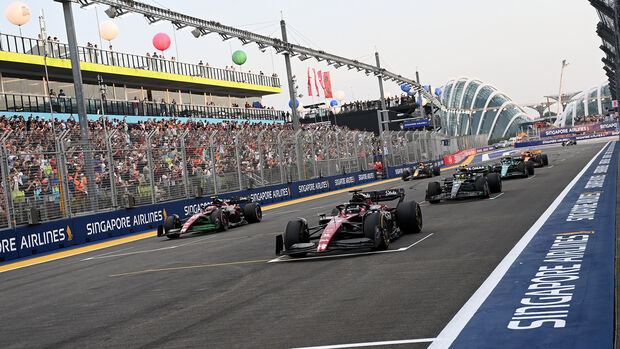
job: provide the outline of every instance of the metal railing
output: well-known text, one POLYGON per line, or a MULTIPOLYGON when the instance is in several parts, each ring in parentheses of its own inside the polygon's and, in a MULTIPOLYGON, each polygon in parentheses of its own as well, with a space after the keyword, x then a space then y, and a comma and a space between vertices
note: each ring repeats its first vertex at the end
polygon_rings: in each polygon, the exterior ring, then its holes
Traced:
MULTIPOLYGON (((127 101, 113 100, 103 100, 103 109, 106 115, 132 116, 139 116, 184 117, 247 120, 272 120, 284 121, 286 115, 281 111, 263 108, 237 108, 180 104, 134 100, 127 101)), ((0 93, 0 111, 11 112, 50 113, 49 97, 23 94, 10 94, 0 93)), ((76 98, 64 97, 51 97, 51 106, 55 113, 77 114, 76 98)), ((102 99, 85 99, 87 114, 101 114, 102 108, 102 99)))
POLYGON ((79 140, 79 129, 51 130, 21 125, 0 135, 0 172, 2 187, 0 195, 0 228, 29 224, 29 213, 33 208, 39 210, 42 221, 122 208, 132 201, 137 206, 193 197, 198 193, 204 196, 289 182, 372 169, 376 153, 383 153, 383 161, 388 167, 421 161, 435 160, 461 149, 485 145, 484 135, 453 138, 427 131, 384 132, 381 140, 371 133, 345 130, 323 126, 297 132, 278 126, 244 129, 237 131, 189 130, 163 127, 147 130, 136 127, 121 127, 104 130, 91 130, 91 144, 87 147, 79 140), (87 165, 93 168, 95 186, 88 185, 85 176, 87 165), (85 164, 86 151, 92 151, 93 164, 85 164), (298 156, 302 158, 299 166, 297 160, 298 156))
MULTIPOLYGON (((236 82, 272 87, 280 87, 279 77, 255 74, 210 67, 197 64, 192 64, 158 58, 117 52, 89 47, 78 46, 78 54, 81 62, 92 63, 151 71, 206 78, 217 80, 236 82)), ((0 34, 0 51, 5 51, 40 56, 44 56, 44 45, 48 46, 48 57, 64 59, 70 59, 68 45, 63 43, 6 34, 0 34)))

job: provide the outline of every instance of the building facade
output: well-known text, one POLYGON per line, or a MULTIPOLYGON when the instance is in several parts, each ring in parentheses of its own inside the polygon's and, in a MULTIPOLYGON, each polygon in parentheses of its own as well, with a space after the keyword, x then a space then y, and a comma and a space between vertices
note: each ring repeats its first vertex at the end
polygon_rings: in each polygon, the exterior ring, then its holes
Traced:
POLYGON ((612 107, 612 99, 609 84, 607 81, 583 91, 575 96, 570 103, 568 103, 562 114, 556 120, 555 125, 560 127, 569 126, 581 123, 586 122, 587 117, 594 117, 601 116, 608 112, 612 107))
POLYGON ((442 103, 446 106, 447 110, 441 113, 442 132, 452 136, 471 135, 488 135, 488 139, 498 139, 515 135, 519 131, 519 123, 531 121, 530 116, 518 105, 507 96, 494 87, 476 79, 462 77, 462 78, 451 80, 442 88, 443 92, 441 98, 442 103))

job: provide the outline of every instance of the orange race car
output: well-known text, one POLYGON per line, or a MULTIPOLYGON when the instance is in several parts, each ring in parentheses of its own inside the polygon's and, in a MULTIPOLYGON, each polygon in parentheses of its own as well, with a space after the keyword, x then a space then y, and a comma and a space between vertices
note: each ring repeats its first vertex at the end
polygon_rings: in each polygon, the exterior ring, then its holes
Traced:
POLYGON ((536 168, 543 167, 548 165, 548 158, 547 154, 543 154, 541 150, 536 150, 534 151, 530 150, 526 150, 521 152, 524 158, 524 162, 531 161, 534 165, 536 168))

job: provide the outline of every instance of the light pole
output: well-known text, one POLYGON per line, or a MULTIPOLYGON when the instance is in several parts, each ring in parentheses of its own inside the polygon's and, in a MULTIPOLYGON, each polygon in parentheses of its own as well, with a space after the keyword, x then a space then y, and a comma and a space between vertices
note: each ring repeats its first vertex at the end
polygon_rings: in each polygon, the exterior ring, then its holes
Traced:
POLYGON ((563 60, 562 63, 561 73, 559 90, 558 103, 558 111, 557 116, 558 118, 561 114, 563 110, 562 101, 562 94, 563 80, 564 72, 565 68, 570 64, 565 60, 563 60))
POLYGON ((41 9, 40 12, 39 20, 42 43, 44 50, 44 58, 45 84, 46 92, 50 106, 50 114, 52 125, 52 133, 57 150, 58 150, 58 145, 56 141, 56 135, 53 105, 51 98, 50 90, 49 85, 49 78, 47 60, 48 52, 48 48, 46 40, 47 35, 43 9, 41 9))

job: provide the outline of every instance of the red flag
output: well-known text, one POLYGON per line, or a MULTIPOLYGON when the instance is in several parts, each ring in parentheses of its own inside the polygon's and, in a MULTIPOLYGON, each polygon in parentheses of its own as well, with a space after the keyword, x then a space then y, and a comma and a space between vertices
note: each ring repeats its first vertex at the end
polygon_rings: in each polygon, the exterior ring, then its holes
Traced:
POLYGON ((322 71, 318 71, 319 81, 319 82, 324 93, 325 96, 327 94, 325 89, 325 85, 323 77, 323 75, 322 71))
POLYGON ((310 73, 310 68, 308 68, 308 96, 312 96, 313 95, 312 92, 311 78, 310 73))
POLYGON ((314 78, 315 87, 317 92, 317 97, 321 97, 320 96, 317 80, 316 72, 315 68, 311 69, 313 70, 314 78))
POLYGON ((323 74, 323 78, 325 86, 325 98, 333 98, 331 82, 330 73, 328 72, 324 72, 323 74))

